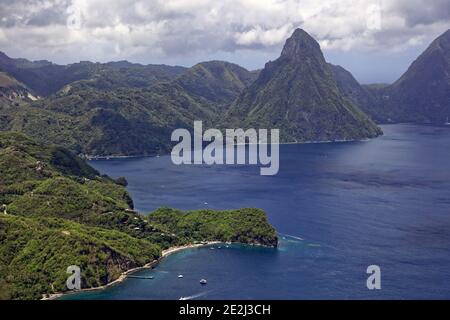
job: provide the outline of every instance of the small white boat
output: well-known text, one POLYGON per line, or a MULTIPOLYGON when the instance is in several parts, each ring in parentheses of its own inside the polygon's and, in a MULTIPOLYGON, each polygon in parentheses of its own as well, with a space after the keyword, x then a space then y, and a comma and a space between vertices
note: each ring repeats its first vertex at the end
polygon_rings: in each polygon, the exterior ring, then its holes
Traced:
POLYGON ((183 275, 180 274, 179 276, 178 274, 178 278, 183 278, 183 275))
POLYGON ((204 285, 207 284, 207 280, 205 279, 201 279, 200 282, 200 284, 204 285))
POLYGON ((449 118, 447 116, 447 119, 445 123, 443 124, 449 126, 450 126, 449 118))

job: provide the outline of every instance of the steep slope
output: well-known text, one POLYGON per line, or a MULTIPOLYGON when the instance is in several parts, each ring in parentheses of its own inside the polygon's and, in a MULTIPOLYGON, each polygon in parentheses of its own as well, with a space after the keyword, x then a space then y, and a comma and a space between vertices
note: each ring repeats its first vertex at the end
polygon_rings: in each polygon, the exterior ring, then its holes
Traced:
POLYGON ((239 96, 240 93, 253 82, 255 81, 257 74, 235 64, 221 61, 210 61, 197 64, 189 69, 176 79, 174 83, 178 85, 191 95, 203 98, 214 103, 225 104, 230 103, 239 96))
POLYGON ((81 278, 83 288, 96 287, 103 285, 116 279, 125 271, 148 263, 159 257, 161 252, 159 247, 147 240, 135 238, 121 232, 92 227, 66 220, 50 218, 32 218, 9 215, 0 215, 0 299, 40 299, 43 294, 68 291, 65 285, 68 275, 66 271, 68 267, 74 265, 79 266, 82 271, 81 278))
POLYGON ((161 249, 153 239, 161 236, 155 231, 143 228, 139 233, 134 228, 139 225, 145 225, 143 217, 131 211, 132 202, 126 190, 107 177, 100 177, 98 172, 65 150, 55 146, 46 146, 36 143, 25 136, 17 133, 0 133, 0 202, 1 206, 0 221, 0 289, 3 298, 22 299, 38 299, 42 293, 66 290, 64 286, 67 266, 76 264, 82 268, 83 287, 99 286, 117 278, 125 270, 151 261, 160 256, 161 249))
POLYGON ((144 216, 132 210, 132 201, 124 187, 109 177, 101 175, 82 160, 63 148, 38 143, 19 133, 0 133, 0 299, 38 299, 44 294, 66 291, 67 267, 75 264, 81 268, 81 287, 86 288, 104 285, 118 278, 122 272, 146 264, 160 257, 162 249, 202 241, 233 241, 271 246, 277 246, 277 235, 268 222, 264 212, 257 209, 246 209, 223 211, 204 210, 184 212, 167 208, 163 208, 144 216))
POLYGON ((48 96, 55 93, 68 84, 78 81, 83 81, 78 85, 105 90, 109 90, 123 87, 132 88, 144 88, 161 81, 170 81, 183 72, 186 68, 161 65, 147 65, 135 64, 124 61, 107 63, 95 63, 86 61, 67 65, 58 65, 45 60, 39 61, 29 61, 25 59, 14 59, 9 57, 4 53, 0 51, 0 70, 8 74, 24 84, 39 95, 44 96, 48 96))
POLYGON ((171 232, 177 233, 181 230, 192 237, 197 241, 202 241, 205 239, 215 239, 226 242, 227 241, 252 244, 263 245, 273 247, 277 247, 277 235, 273 227, 268 223, 266 215, 263 210, 249 208, 234 210, 215 211, 211 210, 197 210, 184 212, 179 210, 168 208, 161 208, 148 216, 148 221, 154 225, 166 228, 171 232))
POLYGON ((133 219, 134 215, 130 213, 133 205, 130 197, 126 190, 108 177, 103 177, 95 170, 63 148, 55 146, 45 146, 34 141, 19 133, 0 133, 0 202, 7 207, 7 212, 13 215, 64 218, 94 226, 121 230, 121 231, 133 233, 132 229, 117 223, 123 219, 133 219))
POLYGON ((128 155, 139 155, 163 153, 169 151, 171 143, 170 138, 172 131, 177 128, 191 128, 194 120, 201 119, 208 123, 216 116, 214 107, 205 100, 195 99, 179 87, 166 84, 150 89, 135 89, 123 88, 110 91, 106 91, 89 88, 61 91, 49 98, 13 108, 0 107, 0 118, 1 130, 10 130, 23 132, 35 138, 39 141, 53 143, 64 146, 77 153, 95 156, 128 155))
MULTIPOLYGON (((68 84, 51 96, 33 103, 12 107, 0 106, 0 118, 1 130, 11 130, 23 132, 35 138, 39 141, 53 143, 66 147, 78 154, 94 156, 142 155, 164 153, 168 152, 172 143, 170 139, 172 131, 177 128, 192 128, 194 120, 203 120, 206 125, 212 124, 220 114, 219 105, 229 105, 241 91, 254 80, 256 74, 233 64, 214 61, 199 64, 177 76, 181 70, 173 68, 170 76, 176 78, 171 81, 157 81, 150 85, 151 78, 147 78, 150 83, 130 82, 133 77, 138 79, 147 73, 141 66, 123 62, 105 64, 109 69, 105 72, 97 70, 94 76, 87 80, 79 80, 68 84)), ((94 67, 92 63, 84 63, 88 67, 94 67)), ((163 68, 160 73, 168 71, 163 68)))
POLYGON ((0 97, 0 131, 12 130, 26 133, 41 142, 59 144, 77 153, 92 156, 149 155, 168 152, 172 144, 170 137, 173 130, 177 128, 192 128, 194 120, 201 120, 210 125, 220 118, 223 107, 228 107, 232 102, 257 76, 257 72, 250 72, 234 64, 219 61, 203 62, 191 68, 134 64, 124 61, 105 63, 82 62, 65 66, 57 65, 47 61, 29 61, 25 59, 13 59, 0 52, 0 79, 13 79, 24 88, 33 88, 32 92, 38 92, 44 96, 36 102, 33 95, 18 90, 4 89, 4 98, 0 97), (19 97, 20 101, 8 99, 15 95, 19 97), (21 80, 24 84, 15 79, 12 75, 21 80))
POLYGON ((279 128, 282 141, 288 142, 295 141, 319 141, 359 139, 374 137, 382 133, 380 129, 361 111, 339 91, 331 70, 324 58, 318 43, 303 30, 297 29, 287 41, 279 58, 272 62, 267 63, 257 79, 249 88, 245 90, 228 112, 227 122, 237 126, 260 128, 279 128))
POLYGON ((338 88, 343 95, 368 115, 376 122, 379 123, 386 122, 386 113, 381 111, 377 106, 381 104, 379 95, 375 93, 379 91, 380 85, 374 85, 370 86, 364 85, 360 85, 358 82, 349 71, 340 66, 329 64, 338 88))
POLYGON ((0 105, 8 105, 17 104, 25 102, 29 102, 34 101, 39 99, 39 97, 35 96, 26 86, 4 72, 0 72, 0 105))
POLYGON ((372 91, 378 95, 380 102, 377 106, 377 112, 382 113, 392 121, 401 122, 409 122, 441 124, 450 119, 450 29, 433 41, 427 49, 415 60, 404 74, 393 84, 385 88, 372 91))

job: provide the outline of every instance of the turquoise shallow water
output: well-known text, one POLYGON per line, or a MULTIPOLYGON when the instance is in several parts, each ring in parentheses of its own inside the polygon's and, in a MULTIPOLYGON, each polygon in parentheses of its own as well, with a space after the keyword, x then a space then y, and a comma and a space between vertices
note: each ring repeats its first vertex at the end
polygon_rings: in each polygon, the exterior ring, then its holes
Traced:
POLYGON ((63 299, 178 299, 182 297, 194 299, 366 299, 392 298, 449 299, 450 293, 450 128, 407 125, 383 125, 384 136, 370 141, 329 144, 282 145, 280 149, 280 173, 275 176, 260 176, 258 166, 174 166, 169 157, 98 160, 90 163, 100 171, 114 177, 126 175, 137 210, 147 212, 164 205, 182 209, 258 207, 265 209, 270 221, 280 233, 280 245, 278 250, 234 245, 229 248, 201 248, 188 250, 171 255, 153 270, 140 271, 139 275, 153 275, 155 279, 128 279, 121 284, 105 290, 71 295, 63 299), (366 288, 366 267, 373 264, 381 266, 382 290, 371 291, 366 288), (207 278, 207 286, 199 285, 200 278, 207 278), (178 273, 185 276, 181 279, 177 278, 178 273))

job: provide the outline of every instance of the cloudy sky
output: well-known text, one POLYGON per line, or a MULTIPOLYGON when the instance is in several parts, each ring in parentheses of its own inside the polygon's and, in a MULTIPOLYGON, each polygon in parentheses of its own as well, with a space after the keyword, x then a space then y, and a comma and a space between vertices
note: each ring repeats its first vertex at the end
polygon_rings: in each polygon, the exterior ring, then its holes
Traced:
POLYGON ((162 63, 189 66, 201 61, 219 59, 232 61, 250 69, 262 68, 268 60, 276 59, 285 40, 295 28, 302 27, 319 41, 328 61, 347 67, 362 83, 377 82, 389 82, 395 80, 432 40, 450 27, 450 17, 449 0, 201 0, 0 0, 0 50, 13 57, 23 57, 33 60, 46 59, 58 63, 69 63, 84 60, 99 61, 126 60, 143 63, 162 63))

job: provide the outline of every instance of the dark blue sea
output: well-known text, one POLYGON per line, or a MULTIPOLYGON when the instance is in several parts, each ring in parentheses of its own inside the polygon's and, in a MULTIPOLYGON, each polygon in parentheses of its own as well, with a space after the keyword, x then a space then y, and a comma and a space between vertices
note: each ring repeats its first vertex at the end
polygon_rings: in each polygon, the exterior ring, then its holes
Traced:
POLYGON ((122 284, 100 291, 68 295, 66 299, 234 299, 450 299, 450 127, 405 125, 382 125, 385 135, 371 141, 342 143, 281 145, 280 150, 280 170, 277 176, 259 176, 259 166, 223 166, 173 165, 169 156, 103 160, 91 161, 92 166, 113 177, 126 176, 136 208, 141 212, 149 212, 160 206, 168 206, 183 209, 227 209, 245 207, 263 207, 280 237, 279 249, 271 249, 234 245, 186 250, 172 255, 162 261, 155 269, 140 271, 139 275, 154 275, 154 280, 128 278, 122 284), (368 290, 366 286, 366 270, 369 265, 378 265, 381 269, 381 290, 368 290), (201 277, 208 280, 206 287, 199 284, 201 277), (183 274, 184 278, 178 279, 177 274, 183 274))

